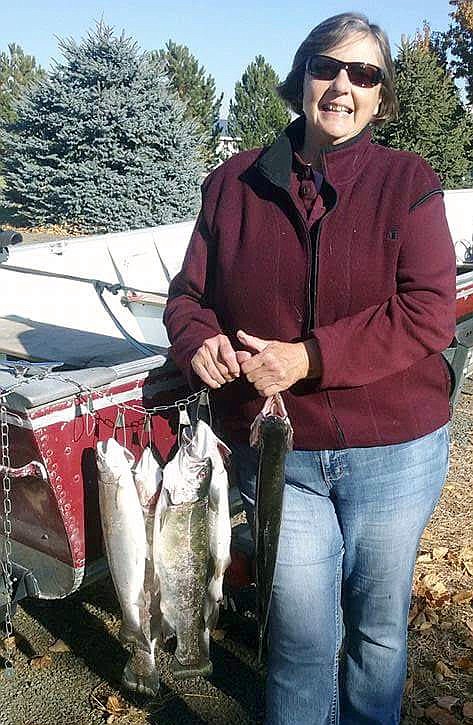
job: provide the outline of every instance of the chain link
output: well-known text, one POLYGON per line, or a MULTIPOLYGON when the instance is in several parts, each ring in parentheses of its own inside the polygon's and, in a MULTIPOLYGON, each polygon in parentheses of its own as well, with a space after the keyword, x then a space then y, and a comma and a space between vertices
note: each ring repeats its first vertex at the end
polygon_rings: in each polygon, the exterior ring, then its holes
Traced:
POLYGON ((9 427, 4 397, 0 397, 0 416, 1 454, 2 466, 6 467, 3 477, 3 511, 4 557, 1 562, 7 597, 5 614, 6 656, 4 664, 5 674, 11 676, 14 668, 12 657, 13 648, 12 643, 13 632, 12 613, 13 578, 11 535, 12 531, 10 514, 12 510, 11 503, 11 479, 8 472, 10 465, 9 427))
POLYGON ((5 673, 8 677, 14 674, 14 666, 12 658, 14 647, 12 643, 13 632, 12 613, 13 577, 11 534, 12 530, 10 517, 12 509, 11 502, 11 480, 8 470, 11 464, 10 457, 8 414, 5 402, 7 396, 15 391, 26 383, 45 378, 53 379, 75 385, 79 389, 77 397, 87 396, 87 415, 93 417, 95 413, 91 402, 94 395, 98 398, 108 400, 112 404, 123 410, 129 410, 143 415, 146 421, 151 421, 151 416, 157 413, 174 409, 181 411, 185 407, 200 400, 203 395, 208 395, 208 389, 204 388, 169 405, 157 406, 150 408, 122 403, 115 403, 112 395, 95 390, 81 384, 71 378, 53 373, 43 373, 26 378, 21 376, 19 380, 7 389, 0 388, 0 441, 2 466, 7 470, 3 476, 3 510, 4 556, 1 560, 1 566, 5 583, 7 596, 5 617, 6 649, 6 657, 4 663, 5 673))

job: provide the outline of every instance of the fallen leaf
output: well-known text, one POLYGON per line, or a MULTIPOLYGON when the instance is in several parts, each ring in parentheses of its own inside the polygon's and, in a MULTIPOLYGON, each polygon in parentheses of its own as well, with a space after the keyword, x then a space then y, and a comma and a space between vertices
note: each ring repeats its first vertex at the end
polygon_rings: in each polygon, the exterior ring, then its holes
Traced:
POLYGON ((62 641, 61 639, 57 639, 49 648, 49 651, 56 653, 60 653, 69 652, 70 650, 69 646, 62 641))
POLYGON ((463 565, 465 569, 470 576, 473 576, 473 561, 469 560, 463 562, 463 565))
POLYGON ((445 677, 454 677, 454 674, 449 668, 446 664, 441 661, 438 661, 435 665, 434 669, 435 673, 440 674, 445 677))
POLYGON ((52 662, 52 657, 46 654, 45 655, 33 657, 30 661, 30 666, 35 669, 42 669, 46 668, 50 666, 52 662))
POLYGON ((17 649, 16 648, 16 640, 15 635, 11 635, 11 636, 3 638, 2 643, 4 647, 7 652, 12 652, 17 649))
POLYGON ((127 710, 126 705, 122 699, 114 695, 109 695, 107 699, 105 706, 107 712, 114 716, 123 713, 127 710))
POLYGON ((425 623, 426 623, 427 619, 424 611, 420 611, 419 613, 412 623, 413 628, 414 627, 420 627, 425 623))
POLYGON ((462 713, 465 718, 469 719, 473 719, 473 701, 469 701, 464 703, 462 713))
POLYGON ((455 663, 456 667, 457 667, 463 670, 472 671, 473 669, 473 660, 467 657, 460 657, 455 663))
POLYGON ((210 635, 214 641, 223 641, 225 638, 226 634, 225 630, 221 629, 215 629, 211 631, 210 635))
POLYGON ((431 553, 426 553, 424 554, 420 554, 417 558, 417 563, 424 564, 428 564, 432 563, 432 558, 431 553))
POLYGON ((473 590, 463 590, 459 592, 452 596, 452 602, 457 603, 462 603, 467 602, 473 599, 473 590))
POLYGON ((440 629, 445 631, 451 629, 453 626, 453 622, 447 620, 440 622, 440 629))
POLYGON ((460 725, 460 721, 451 714, 437 705, 432 705, 425 710, 425 715, 431 720, 438 725, 460 725))
POLYGON ((430 621, 424 621, 419 627, 419 631, 425 631, 431 629, 433 625, 432 624, 430 621))
POLYGON ((418 615, 421 610, 420 609, 419 605, 415 602, 411 607, 408 618, 408 624, 411 625, 418 615))
POLYGON ((459 553, 459 559, 462 561, 473 561, 473 549, 469 547, 462 547, 462 548, 459 553))
POLYGON ((437 560, 444 558, 448 553, 449 551, 448 547, 434 547, 432 550, 432 559, 437 560))
POLYGON ((436 698, 438 706, 442 708, 451 712, 453 708, 459 703, 459 698, 451 696, 444 696, 436 698))
POLYGON ((473 633, 473 619, 469 619, 465 621, 465 624, 470 631, 471 632, 473 633))
POLYGON ((435 611, 430 608, 426 608, 425 611, 427 621, 433 624, 438 624, 439 622, 439 617, 438 615, 435 611))
POLYGON ((414 678, 411 674, 411 676, 407 678, 405 683, 404 690, 404 694, 405 696, 409 695, 413 688, 414 680, 414 678))

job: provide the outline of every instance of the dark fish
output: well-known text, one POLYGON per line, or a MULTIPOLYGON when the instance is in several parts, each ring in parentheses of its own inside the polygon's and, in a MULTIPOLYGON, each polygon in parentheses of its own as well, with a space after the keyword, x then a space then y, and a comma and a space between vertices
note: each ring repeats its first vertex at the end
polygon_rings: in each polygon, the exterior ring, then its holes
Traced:
POLYGON ((205 620, 209 581, 210 556, 209 521, 209 492, 212 470, 210 458, 203 456, 200 425, 193 436, 190 428, 186 428, 183 433, 181 446, 176 455, 165 467, 163 473, 163 485, 156 512, 153 546, 155 569, 160 596, 161 624, 164 640, 175 634, 177 643, 171 668, 174 678, 183 679, 209 674, 213 670, 209 658, 209 631, 205 620))
POLYGON ((285 459, 287 451, 292 449, 293 431, 281 395, 277 394, 267 399, 261 412, 256 418, 251 427, 250 444, 259 448, 259 463, 257 477, 255 523, 256 555, 257 615, 258 623, 258 658, 261 663, 269 616, 281 521, 285 475, 285 459))

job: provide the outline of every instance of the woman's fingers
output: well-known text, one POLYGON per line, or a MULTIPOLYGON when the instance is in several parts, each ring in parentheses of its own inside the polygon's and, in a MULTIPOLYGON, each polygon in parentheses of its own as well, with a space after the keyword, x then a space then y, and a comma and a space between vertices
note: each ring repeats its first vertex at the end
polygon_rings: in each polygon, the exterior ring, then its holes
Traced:
POLYGON ((218 358, 225 366, 228 372, 233 378, 238 377, 240 373, 240 369, 236 354, 229 340, 226 336, 220 336, 217 354, 218 354, 218 358))
POLYGON ((193 369, 206 384, 213 388, 218 388, 226 382, 230 382, 239 376, 239 362, 228 338, 224 335, 218 335, 204 341, 204 342, 192 359, 191 364, 193 369))

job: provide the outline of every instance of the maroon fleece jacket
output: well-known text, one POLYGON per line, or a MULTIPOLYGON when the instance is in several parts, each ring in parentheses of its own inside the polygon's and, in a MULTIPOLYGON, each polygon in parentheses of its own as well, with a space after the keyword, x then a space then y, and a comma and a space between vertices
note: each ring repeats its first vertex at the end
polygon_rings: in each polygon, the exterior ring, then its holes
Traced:
MULTIPOLYGON (((427 163, 413 153, 393 150, 373 143, 368 129, 347 142, 321 150, 322 168, 330 207, 322 220, 309 227, 290 193, 293 150, 301 147, 305 123, 303 116, 292 123, 271 147, 237 154, 212 172, 203 184, 203 203, 181 271, 171 283, 165 317, 172 355, 194 389, 203 386, 191 368, 191 359, 205 339, 224 332, 237 350, 242 348, 235 335, 238 328, 267 340, 297 341, 316 338, 321 353, 322 371, 321 379, 300 381, 282 394, 294 428, 294 448, 313 450, 391 444, 414 439, 434 430, 449 420, 449 372, 440 352, 450 344, 455 331, 455 257, 446 219, 439 180, 427 163)), ((249 426, 264 402, 251 384, 242 377, 211 393, 216 413, 229 440, 248 441, 249 426)))

